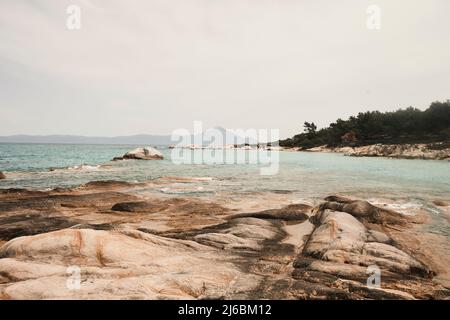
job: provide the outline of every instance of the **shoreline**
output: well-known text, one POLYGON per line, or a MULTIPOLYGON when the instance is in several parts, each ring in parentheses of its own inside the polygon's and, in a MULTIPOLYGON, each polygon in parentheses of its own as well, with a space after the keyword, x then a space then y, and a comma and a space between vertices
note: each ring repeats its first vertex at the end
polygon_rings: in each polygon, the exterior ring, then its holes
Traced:
MULTIPOLYGON (((151 184, 166 185, 180 179, 171 178, 149 183, 134 183, 107 181, 91 182, 77 188, 30 191, 23 189, 0 189, 0 242, 0 297, 7 299, 55 299, 64 298, 81 299, 126 298, 149 299, 181 298, 194 299, 214 298, 235 299, 441 299, 450 297, 448 273, 448 255, 442 254, 436 244, 425 251, 417 244, 427 236, 423 227, 427 224, 425 213, 407 216, 381 206, 375 206, 363 200, 331 196, 317 203, 303 201, 295 204, 290 195, 280 194, 255 196, 222 194, 209 198, 156 194, 141 192, 151 184), (67 265, 78 265, 81 270, 82 285, 80 290, 67 290, 67 265), (367 288, 367 266, 378 264, 382 273, 382 288, 367 288)), ((181 178, 188 184, 189 178, 181 178)))
POLYGON ((342 153, 346 156, 361 157, 382 157, 396 159, 409 159, 432 160, 443 160, 450 161, 450 148, 435 149, 431 149, 429 144, 383 144, 379 143, 369 145, 353 147, 348 146, 342 147, 329 147, 325 145, 306 149, 292 148, 285 149, 285 151, 323 152, 334 153, 342 153))

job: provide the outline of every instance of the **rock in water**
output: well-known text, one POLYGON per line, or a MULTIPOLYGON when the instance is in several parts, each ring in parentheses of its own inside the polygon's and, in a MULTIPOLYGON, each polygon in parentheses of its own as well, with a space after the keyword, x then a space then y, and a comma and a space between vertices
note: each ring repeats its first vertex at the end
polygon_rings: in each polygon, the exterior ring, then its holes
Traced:
POLYGON ((0 171, 0 180, 5 179, 6 179, 6 177, 3 173, 3 172, 0 171))
POLYGON ((151 147, 144 147, 142 148, 137 148, 133 150, 128 152, 124 155, 121 157, 115 157, 112 161, 127 159, 148 160, 161 160, 163 159, 163 155, 157 150, 151 147))

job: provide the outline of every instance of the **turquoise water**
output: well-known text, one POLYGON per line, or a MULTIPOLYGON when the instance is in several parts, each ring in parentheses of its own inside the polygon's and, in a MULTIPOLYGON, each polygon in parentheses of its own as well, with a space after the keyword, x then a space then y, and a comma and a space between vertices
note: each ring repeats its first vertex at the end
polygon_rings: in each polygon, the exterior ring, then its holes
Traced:
MULTIPOLYGON (((0 168, 9 178, 5 180, 0 180, 0 188, 18 187, 42 189, 52 188, 60 186, 71 187, 95 180, 145 181, 168 176, 208 177, 215 178, 204 192, 218 192, 222 191, 239 192, 269 191, 282 192, 299 192, 305 197, 320 197, 332 193, 346 193, 366 197, 386 196, 391 198, 402 197, 430 199, 450 199, 450 163, 446 161, 414 160, 404 160, 380 158, 365 158, 345 157, 341 153, 279 152, 279 170, 277 174, 269 176, 260 175, 260 164, 221 164, 217 165, 195 164, 174 164, 171 160, 171 150, 164 147, 157 148, 165 155, 165 160, 157 161, 110 161, 113 157, 122 155, 136 146, 126 145, 70 145, 48 144, 0 144, 0 168), (88 167, 78 170, 68 168, 82 164, 100 167, 88 167), (51 172, 50 168, 60 168, 51 172)), ((255 151, 238 150, 233 152, 248 154, 255 151)), ((188 151, 184 152, 202 152, 202 150, 188 151)))

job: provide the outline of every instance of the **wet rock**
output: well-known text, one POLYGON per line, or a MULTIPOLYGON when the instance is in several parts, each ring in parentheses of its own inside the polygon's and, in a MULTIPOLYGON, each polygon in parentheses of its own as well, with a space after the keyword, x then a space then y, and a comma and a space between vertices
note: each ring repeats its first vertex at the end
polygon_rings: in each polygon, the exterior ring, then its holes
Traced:
POLYGON ((52 192, 57 193, 69 193, 73 190, 69 188, 59 187, 55 187, 57 188, 52 189, 52 192))
POLYGON ((157 203, 145 201, 136 201, 134 202, 123 202, 115 204, 115 205, 110 209, 114 211, 131 212, 145 212, 149 213, 156 212, 167 209, 168 205, 164 201, 157 203))
POLYGON ((29 189, 19 188, 9 188, 5 189, 0 189, 0 194, 3 195, 9 195, 18 197, 29 196, 37 196, 46 195, 46 193, 41 191, 27 190, 29 189))
POLYGON ((46 215, 40 214, 23 214, 21 215, 16 215, 12 216, 0 217, 0 240, 9 240, 18 237, 38 234, 52 231, 67 228, 78 223, 73 220, 62 217, 54 216, 50 214, 46 215))
POLYGON ((16 192, 9 192, 0 193, 0 212, 9 212, 19 214, 23 214, 23 209, 34 213, 37 211, 45 213, 52 212, 57 216, 62 208, 91 208, 91 212, 98 208, 109 208, 116 202, 135 199, 134 196, 116 192, 96 192, 99 190, 95 189, 96 193, 78 194, 72 191, 65 194, 51 192, 29 191, 25 190, 16 192))
POLYGON ((216 217, 227 213, 229 210, 215 203, 211 203, 194 199, 169 198, 164 200, 140 201, 131 201, 115 203, 110 210, 117 212, 142 213, 151 213, 164 212, 165 217, 169 217, 172 215, 179 217, 188 217, 193 215, 198 216, 212 216, 216 217))
POLYGON ((291 220, 300 221, 306 221, 309 217, 308 213, 311 213, 312 207, 308 205, 304 204, 292 204, 287 206, 280 209, 273 209, 252 213, 243 213, 234 215, 229 218, 247 217, 251 217, 263 219, 277 219, 289 221, 291 220))
POLYGON ((4 173, 0 171, 0 180, 5 179, 6 179, 6 177, 4 173))
POLYGON ((123 181, 109 180, 106 180, 102 181, 92 181, 85 184, 81 186, 81 188, 88 189, 110 188, 133 186, 134 184, 127 182, 123 181))
POLYGON ((444 207, 446 206, 450 206, 450 204, 448 202, 441 200, 433 200, 433 204, 437 205, 435 206, 440 206, 444 207))
POLYGON ((338 195, 331 195, 326 197, 325 196, 324 200, 330 202, 348 203, 350 203, 356 200, 357 199, 353 199, 346 197, 338 195))

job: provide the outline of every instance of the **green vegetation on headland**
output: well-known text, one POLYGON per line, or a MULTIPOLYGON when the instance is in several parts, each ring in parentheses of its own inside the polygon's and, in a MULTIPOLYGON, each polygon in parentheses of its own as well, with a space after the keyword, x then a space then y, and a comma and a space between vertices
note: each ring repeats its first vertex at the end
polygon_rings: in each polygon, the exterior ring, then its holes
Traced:
POLYGON ((359 146, 379 143, 388 144, 426 143, 441 142, 447 142, 444 144, 439 144, 441 148, 448 144, 450 140, 450 100, 443 102, 435 102, 431 103, 430 107, 424 111, 411 107, 391 112, 383 112, 375 111, 361 112, 356 116, 352 116, 347 120, 338 119, 336 122, 331 123, 328 127, 318 130, 314 123, 304 122, 304 132, 294 136, 285 140, 280 140, 280 146, 287 147, 299 147, 305 149, 325 145, 332 147, 343 146, 359 146))

